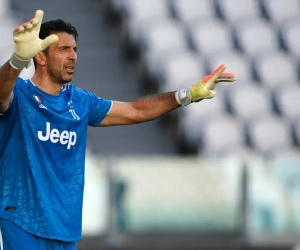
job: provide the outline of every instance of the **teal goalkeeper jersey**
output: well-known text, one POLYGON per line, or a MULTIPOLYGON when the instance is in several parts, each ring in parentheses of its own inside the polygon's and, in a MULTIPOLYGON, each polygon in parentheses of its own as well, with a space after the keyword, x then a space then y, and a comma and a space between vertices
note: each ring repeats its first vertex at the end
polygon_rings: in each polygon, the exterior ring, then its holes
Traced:
POLYGON ((14 95, 9 108, 5 113, 0 115, 0 218, 9 220, 28 232, 41 237, 69 242, 81 240, 82 222, 82 208, 84 184, 84 172, 87 130, 88 126, 97 126, 106 116, 112 105, 112 101, 99 98, 94 94, 70 84, 64 84, 58 96, 50 95, 37 88, 31 81, 18 78, 17 82, 13 91, 14 95))

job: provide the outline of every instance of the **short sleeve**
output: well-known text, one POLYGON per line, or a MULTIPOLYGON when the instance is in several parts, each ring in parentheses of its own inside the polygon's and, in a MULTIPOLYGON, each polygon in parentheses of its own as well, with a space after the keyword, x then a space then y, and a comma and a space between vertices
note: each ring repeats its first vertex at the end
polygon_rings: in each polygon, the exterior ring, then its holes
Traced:
POLYGON ((90 93, 90 99, 91 97, 90 104, 91 105, 90 110, 88 124, 89 125, 94 127, 98 126, 101 122, 106 116, 109 112, 112 106, 112 101, 110 100, 105 99, 101 98, 94 94, 90 93))

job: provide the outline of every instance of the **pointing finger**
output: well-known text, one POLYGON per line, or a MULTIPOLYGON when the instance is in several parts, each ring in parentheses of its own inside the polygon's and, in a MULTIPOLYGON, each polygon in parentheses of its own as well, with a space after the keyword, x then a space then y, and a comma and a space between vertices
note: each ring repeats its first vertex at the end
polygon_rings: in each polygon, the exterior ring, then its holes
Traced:
POLYGON ((225 71, 226 67, 226 65, 224 64, 222 64, 214 71, 213 72, 211 75, 212 75, 212 81, 214 81, 218 78, 219 78, 221 74, 225 71))

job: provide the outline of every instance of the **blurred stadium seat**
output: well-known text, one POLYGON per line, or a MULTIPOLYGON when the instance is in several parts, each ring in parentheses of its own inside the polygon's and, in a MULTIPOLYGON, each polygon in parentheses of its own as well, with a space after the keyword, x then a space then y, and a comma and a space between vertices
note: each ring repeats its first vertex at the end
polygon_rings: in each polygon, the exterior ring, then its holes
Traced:
POLYGON ((141 33, 145 27, 150 24, 154 21, 160 19, 166 19, 170 15, 169 10, 167 4, 165 0, 142 0, 144 1, 136 0, 126 0, 122 5, 122 9, 123 13, 128 19, 127 25, 128 35, 132 42, 139 42, 140 31, 141 33))
POLYGON ((245 121, 247 121, 255 116, 267 114, 271 113, 272 111, 271 95, 269 89, 264 86, 260 86, 256 84, 245 81, 238 84, 240 85, 235 84, 236 88, 228 88, 226 96, 226 101, 228 104, 228 109, 236 116, 240 118, 245 121))
POLYGON ((175 51, 182 51, 187 50, 188 45, 183 31, 180 24, 170 19, 164 19, 159 22, 155 22, 146 27, 143 31, 141 37, 140 45, 142 52, 142 56, 144 59, 144 63, 146 67, 146 71, 150 73, 153 77, 157 75, 161 64, 164 58, 171 54, 175 51))
MULTIPOLYGON (((185 87, 201 79, 203 75, 210 73, 220 64, 225 63, 228 71, 236 74, 236 82, 221 84, 217 88, 218 95, 212 100, 210 105, 205 101, 174 113, 178 118, 178 135, 186 139, 191 145, 195 144, 199 137, 199 130, 208 115, 212 113, 219 114, 223 117, 230 113, 236 119, 241 119, 247 128, 244 140, 252 140, 252 150, 243 145, 240 151, 247 155, 253 152, 270 155, 278 147, 281 151, 291 152, 299 150, 299 144, 291 144, 300 139, 295 125, 294 133, 290 133, 290 129, 299 115, 299 73, 300 63, 299 59, 300 23, 300 4, 298 0, 217 0, 213 1, 205 0, 155 0, 152 7, 149 0, 142 4, 135 0, 118 1, 114 0, 117 10, 122 5, 126 10, 128 23, 134 22, 141 27, 140 34, 142 45, 140 49, 147 71, 158 83, 160 92, 171 91, 185 87), (258 117, 266 116, 264 120, 257 121, 258 117), (144 10, 140 10, 136 6, 143 6, 144 10)), ((204 153, 206 145, 212 145, 208 143, 202 145, 204 153)), ((211 120, 210 126, 215 126, 211 120)))
POLYGON ((187 47, 185 36, 182 29, 181 24, 171 19, 163 19, 158 22, 154 22, 150 24, 141 31, 140 44, 142 50, 149 53, 155 52, 158 53, 162 53, 167 50, 173 51, 187 47))
POLYGON ((259 5, 257 0, 248 0, 244 1, 236 0, 217 0, 217 7, 220 14, 225 20, 226 21, 232 24, 234 24, 246 18, 254 17, 254 18, 259 16, 260 12, 259 5))
POLYGON ((204 128, 206 119, 213 115, 217 116, 218 114, 223 115, 225 111, 225 104, 221 89, 217 91, 218 98, 214 98, 210 100, 204 100, 199 103, 185 107, 180 114, 181 118, 179 121, 179 128, 180 128, 179 132, 181 137, 186 141, 195 146, 197 145, 199 141, 204 128))
POLYGON ((270 23, 264 19, 260 18, 251 18, 242 21, 238 23, 235 27, 234 32, 237 45, 243 52, 247 54, 252 56, 261 52, 268 50, 276 50, 279 46, 279 42, 277 39, 277 31, 275 27, 270 23))
POLYGON ((176 18, 181 22, 185 24, 189 24, 191 22, 197 22, 198 19, 209 18, 214 16, 215 14, 213 6, 213 1, 209 0, 169 0, 170 7, 171 11, 176 18))
POLYGON ((292 148, 291 125, 287 121, 280 118, 274 115, 268 114, 253 118, 247 123, 246 128, 246 132, 251 146, 258 149, 260 153, 261 152, 267 155, 272 153, 273 150, 277 150, 280 148, 292 148))
POLYGON ((287 54, 281 51, 276 51, 272 52, 269 52, 256 56, 254 63, 255 72, 258 80, 267 85, 271 88, 279 84, 284 84, 297 81, 298 75, 296 66, 296 62, 287 54))
POLYGON ((201 129, 200 143, 201 153, 208 155, 216 155, 221 154, 227 149, 232 147, 236 148, 244 146, 244 137, 243 132, 242 125, 241 121, 234 117, 227 115, 213 115, 205 120, 204 125, 201 129))
POLYGON ((300 16, 296 16, 298 17, 288 19, 279 26, 280 30, 281 40, 283 44, 283 45, 292 56, 300 56, 300 49, 299 45, 300 37, 300 16))
POLYGON ((136 0, 124 0, 122 4, 118 5, 121 6, 121 11, 126 15, 129 20, 136 21, 140 21, 144 20, 157 18, 164 17, 168 16, 169 10, 167 6, 167 4, 165 0, 161 1, 162 0, 146 0, 142 1, 136 0))
POLYGON ((195 83, 200 80, 205 72, 203 63, 201 63, 200 57, 196 54, 195 54, 188 50, 184 50, 186 51, 174 52, 164 59, 160 64, 159 73, 160 84, 161 86, 160 91, 169 91, 184 87, 187 82, 195 83))
POLYGON ((296 17, 300 15, 300 4, 298 0, 290 0, 286 1, 278 0, 261 0, 263 10, 267 17, 274 23, 279 23, 287 19, 292 17, 296 17))
POLYGON ((191 44, 191 47, 197 51, 202 54, 206 54, 217 51, 220 53, 225 50, 232 49, 233 45, 229 27, 223 22, 214 18, 207 18, 205 19, 197 20, 191 23, 187 26, 187 30, 188 38, 191 44))
POLYGON ((285 119, 289 119, 291 122, 298 117, 300 117, 300 108, 299 110, 300 102, 300 87, 298 84, 294 83, 286 83, 284 88, 281 86, 276 87, 273 91, 274 101, 277 109, 280 113, 285 119))

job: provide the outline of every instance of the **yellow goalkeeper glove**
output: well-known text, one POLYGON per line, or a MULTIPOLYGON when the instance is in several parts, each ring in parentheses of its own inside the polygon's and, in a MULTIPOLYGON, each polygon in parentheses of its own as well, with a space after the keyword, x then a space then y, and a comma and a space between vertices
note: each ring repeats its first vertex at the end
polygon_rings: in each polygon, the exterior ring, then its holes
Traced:
POLYGON ((226 68, 227 67, 223 64, 222 64, 214 71, 209 75, 205 76, 202 80, 192 86, 192 87, 180 90, 175 93, 175 97, 177 101, 180 105, 185 106, 193 102, 198 102, 204 99, 209 99, 214 97, 216 93, 213 89, 215 88, 215 84, 219 83, 220 82, 231 82, 235 81, 235 77, 233 73, 226 73, 228 72, 223 73, 226 68))
POLYGON ((39 39, 39 34, 42 21, 44 13, 42 10, 37 10, 34 18, 27 22, 22 24, 23 25, 17 26, 14 30, 13 37, 15 45, 13 54, 10 60, 11 66, 17 69, 21 69, 29 66, 30 59, 32 58, 52 44, 58 42, 58 36, 54 34, 49 36, 43 40, 39 39))

